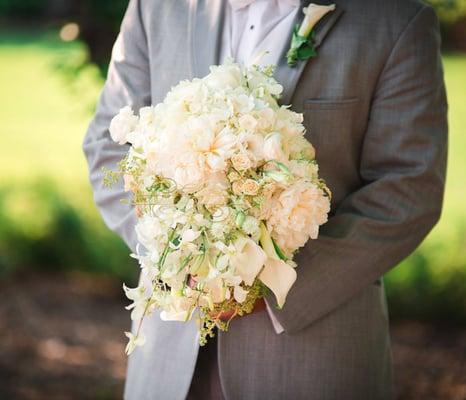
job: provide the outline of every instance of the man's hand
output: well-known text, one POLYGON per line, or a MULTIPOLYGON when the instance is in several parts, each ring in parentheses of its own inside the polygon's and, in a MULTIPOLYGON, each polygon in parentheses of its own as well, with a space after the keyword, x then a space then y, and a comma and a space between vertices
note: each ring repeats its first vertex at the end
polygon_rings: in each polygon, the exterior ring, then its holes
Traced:
MULTIPOLYGON (((256 313, 257 312, 262 311, 267 307, 263 298, 261 298, 256 301, 252 313, 256 313)), ((234 315, 234 310, 230 310, 220 313, 217 317, 224 322, 228 322, 234 315)))
MULTIPOLYGON (((212 312, 210 313, 212 318, 216 319, 220 319, 223 322, 227 322, 231 320, 234 316, 235 314, 235 310, 227 310, 229 311, 224 311, 219 314, 212 312)), ((264 298, 260 298, 255 301, 254 307, 251 313, 262 311, 266 308, 266 304, 264 298)), ((192 288, 194 288, 196 284, 196 280, 190 276, 188 281, 188 285, 192 288)))

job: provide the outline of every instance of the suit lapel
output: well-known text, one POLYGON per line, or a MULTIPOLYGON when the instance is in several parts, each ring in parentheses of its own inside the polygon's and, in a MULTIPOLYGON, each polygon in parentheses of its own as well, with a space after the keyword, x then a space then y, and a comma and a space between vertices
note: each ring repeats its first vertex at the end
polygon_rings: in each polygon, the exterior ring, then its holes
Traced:
MULTIPOLYGON (((310 59, 302 61, 298 61, 298 63, 293 69, 288 65, 286 59, 286 53, 289 47, 289 42, 288 40, 283 51, 275 71, 275 77, 284 86, 284 91, 280 103, 283 104, 289 104, 294 93, 300 77, 307 63, 310 59)), ((322 18, 317 24, 315 28, 315 32, 314 41, 316 50, 319 47, 325 37, 337 21, 343 12, 342 8, 337 4, 336 9, 322 18)), ((296 24, 300 24, 304 16, 303 13, 299 12, 293 26, 296 24)), ((311 1, 305 1, 306 5, 311 1)))
MULTIPOLYGON (((222 29, 224 24, 225 4, 225 0, 191 0, 190 4, 189 33, 189 48, 191 64, 190 72, 191 78, 198 77, 203 77, 209 73, 209 66, 219 64, 222 29)), ((286 58, 286 53, 289 47, 289 39, 284 47, 278 64, 275 71, 275 78, 285 87, 280 103, 289 105, 300 77, 306 65, 309 60, 299 61, 296 67, 292 68, 287 65, 286 58)), ((343 12, 342 8, 337 5, 337 8, 332 12, 326 15, 315 27, 315 47, 318 48, 322 43, 325 37, 337 21, 343 12)), ((299 11, 293 24, 301 23, 304 14, 299 11)), ((302 6, 306 6, 311 0, 305 0, 302 6)))
POLYGON ((193 0, 190 2, 189 35, 189 46, 191 65, 190 73, 192 78, 196 77, 201 78, 209 73, 209 66, 219 64, 220 48, 221 42, 222 28, 224 24, 224 15, 225 5, 223 0, 193 0))

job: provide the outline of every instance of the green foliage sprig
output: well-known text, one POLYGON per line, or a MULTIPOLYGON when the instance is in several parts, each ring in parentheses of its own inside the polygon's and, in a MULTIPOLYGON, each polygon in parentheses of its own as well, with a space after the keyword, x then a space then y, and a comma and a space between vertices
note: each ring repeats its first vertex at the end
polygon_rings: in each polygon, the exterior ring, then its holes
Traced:
POLYGON ((299 29, 299 25, 295 25, 291 41, 291 45, 286 55, 288 65, 292 67, 296 66, 298 60, 306 60, 310 58, 315 57, 317 54, 314 43, 314 31, 312 31, 308 37, 300 36, 298 33, 299 29))
POLYGON ((251 287, 245 287, 248 293, 244 302, 240 304, 233 299, 226 300, 221 303, 215 304, 213 308, 205 307, 201 307, 200 312, 203 317, 203 326, 200 327, 200 338, 199 342, 201 346, 205 345, 209 337, 215 337, 215 327, 223 331, 228 331, 230 323, 235 317, 250 314, 254 309, 255 304, 257 300, 266 296, 269 292, 268 288, 260 281, 256 279, 251 287), (234 311, 230 319, 225 322, 218 317, 223 313, 229 311, 234 311))

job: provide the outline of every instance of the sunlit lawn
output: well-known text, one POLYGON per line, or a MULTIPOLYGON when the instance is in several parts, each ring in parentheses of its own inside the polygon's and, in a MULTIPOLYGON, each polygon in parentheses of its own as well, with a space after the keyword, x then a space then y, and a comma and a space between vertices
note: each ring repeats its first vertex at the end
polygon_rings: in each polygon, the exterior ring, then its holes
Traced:
MULTIPOLYGON (((85 69, 74 83, 68 74, 59 69, 59 65, 78 65, 85 56, 85 48, 79 43, 64 43, 59 41, 53 33, 45 33, 18 35, 8 35, 0 32, 0 136, 2 141, 0 149, 0 186, 5 187, 11 185, 20 186, 45 177, 55 181, 68 200, 96 216, 87 179, 86 165, 81 150, 81 142, 91 115, 91 110, 102 84, 96 69, 91 67, 85 69)), ((439 282, 446 267, 466 269, 466 262, 463 255, 466 247, 466 186, 463 181, 466 168, 466 55, 447 55, 444 59, 446 80, 450 107, 450 137, 448 177, 444 211, 441 221, 421 247, 422 256, 428 259, 426 264, 432 274, 439 274, 439 282)), ((388 281, 397 284, 409 278, 412 271, 407 265, 389 274, 388 281)), ((413 263, 413 259, 409 259, 405 264, 413 263)))
POLYGON ((35 179, 39 177, 49 177, 58 182, 65 191, 79 187, 79 191, 72 191, 79 194, 87 181, 85 161, 81 151, 81 142, 91 115, 90 111, 99 92, 101 82, 96 68, 89 67, 81 74, 78 83, 72 84, 69 76, 60 69, 64 65, 68 66, 79 65, 85 56, 84 47, 78 43, 61 43, 53 33, 38 33, 38 36, 24 35, 7 36, 0 34, 0 129, 3 147, 0 151, 0 182, 3 184, 35 179))
MULTIPOLYGON (((443 283, 443 279, 452 277, 444 273, 447 268, 451 273, 453 269, 466 272, 466 187, 464 177, 466 167, 466 55, 445 55, 444 61, 445 76, 449 106, 449 156, 446 191, 443 213, 440 221, 423 243, 414 257, 409 258, 403 263, 404 267, 397 268, 388 275, 388 280, 393 282, 400 283, 407 280, 421 269, 414 271, 408 267, 413 261, 416 255, 422 254, 427 260, 426 266, 431 277, 431 281, 437 282, 440 287, 443 283)), ((462 300, 458 307, 466 307, 466 301, 462 300)))
POLYGON ((59 41, 55 33, 41 31, 14 35, 0 31, 0 136, 3 145, 0 154, 0 278, 9 270, 43 268, 60 270, 77 268, 119 275, 127 280, 132 278, 137 270, 129 259, 127 247, 105 228, 93 202, 87 174, 87 166, 81 150, 81 144, 103 81, 95 67, 84 67, 78 77, 72 72, 81 67, 86 57, 85 47, 79 43, 64 43, 59 41))

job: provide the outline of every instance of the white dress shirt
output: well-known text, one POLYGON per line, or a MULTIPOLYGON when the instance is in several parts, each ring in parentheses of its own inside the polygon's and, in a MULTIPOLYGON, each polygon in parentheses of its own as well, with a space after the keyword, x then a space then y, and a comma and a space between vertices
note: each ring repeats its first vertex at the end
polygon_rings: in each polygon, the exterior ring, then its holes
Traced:
MULTIPOLYGON (((227 6, 221 46, 220 59, 223 63, 228 56, 236 61, 247 65, 255 61, 260 65, 277 64, 285 46, 289 45, 295 18, 300 9, 300 0, 229 0, 227 6), (257 57, 265 52, 263 56, 257 61, 257 57)), ((267 310, 277 334, 283 333, 284 329, 275 317, 267 304, 267 310)))
POLYGON ((227 57, 232 57, 237 61, 247 65, 252 63, 261 53, 268 52, 260 58, 260 65, 277 64, 285 46, 289 45, 294 20, 300 9, 300 0, 228 0, 223 33, 220 59, 222 63, 227 57))

